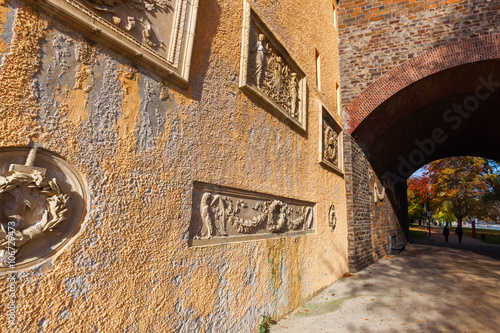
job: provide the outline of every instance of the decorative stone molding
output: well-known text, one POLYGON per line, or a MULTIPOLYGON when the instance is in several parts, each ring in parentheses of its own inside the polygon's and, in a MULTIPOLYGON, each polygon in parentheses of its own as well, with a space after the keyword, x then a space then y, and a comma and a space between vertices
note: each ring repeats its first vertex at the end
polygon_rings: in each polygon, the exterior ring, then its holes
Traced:
POLYGON ((279 117, 288 121, 292 124, 305 131, 307 118, 306 107, 306 78, 305 74, 291 57, 288 52, 253 9, 248 2, 244 0, 244 6, 239 86, 242 91, 261 102, 264 106, 279 117))
POLYGON ((159 75, 180 85, 186 87, 188 83, 198 4, 198 0, 41 0, 37 1, 29 0, 22 0, 29 5, 43 11, 92 39, 102 43, 129 57, 134 62, 152 70, 159 75))
POLYGON ((62 248, 78 231, 87 211, 88 196, 82 179, 77 172, 69 163, 45 150, 37 148, 1 148, 0 153, 0 273, 22 269, 40 262, 52 256, 62 248))
POLYGON ((336 228, 337 224, 337 218, 336 216, 335 207, 333 203, 330 207, 328 215, 329 226, 330 226, 332 232, 334 232, 336 228))
POLYGON ((374 194, 374 202, 376 203, 379 201, 383 201, 385 197, 385 187, 382 186, 381 191, 379 191, 378 184, 376 181, 374 184, 373 192, 374 194))
POLYGON ((201 183, 194 183, 193 195, 192 218, 189 230, 189 245, 198 246, 218 244, 232 242, 303 234, 315 232, 315 207, 313 203, 238 190, 201 183))
POLYGON ((321 134, 319 142, 319 160, 321 164, 342 174, 344 169, 342 167, 343 163, 343 146, 342 141, 343 137, 342 132, 342 127, 335 120, 332 115, 328 112, 324 106, 320 104, 320 115, 319 119, 320 131, 321 134))

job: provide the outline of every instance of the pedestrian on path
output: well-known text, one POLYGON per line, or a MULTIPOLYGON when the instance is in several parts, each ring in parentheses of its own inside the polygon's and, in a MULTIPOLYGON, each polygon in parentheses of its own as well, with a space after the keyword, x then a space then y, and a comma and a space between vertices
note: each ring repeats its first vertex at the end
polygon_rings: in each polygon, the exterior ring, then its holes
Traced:
POLYGON ((456 229, 455 234, 458 235, 459 241, 459 243, 461 243, 464 231, 463 233, 463 230, 461 226, 458 226, 456 229))
POLYGON ((443 234, 445 238, 445 242, 448 243, 448 239, 450 232, 448 228, 447 227, 446 225, 443 230, 443 234))

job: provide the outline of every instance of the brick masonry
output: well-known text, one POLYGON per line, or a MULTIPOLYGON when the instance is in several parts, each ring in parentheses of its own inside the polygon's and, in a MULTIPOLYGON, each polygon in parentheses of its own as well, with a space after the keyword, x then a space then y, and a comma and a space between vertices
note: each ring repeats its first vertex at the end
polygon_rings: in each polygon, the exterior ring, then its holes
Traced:
POLYGON ((350 135, 367 116, 382 103, 402 89, 423 78, 446 69, 472 62, 500 58, 500 2, 490 0, 442 0, 438 1, 420 0, 373 1, 354 0, 340 2, 339 14, 340 63, 345 153, 346 187, 348 216, 349 269, 355 271, 364 268, 388 252, 388 237, 395 234, 406 236, 406 191, 403 183, 392 189, 386 188, 387 195, 384 201, 375 203, 373 199, 373 184, 380 181, 370 164, 370 158, 363 149, 364 143, 358 142, 350 135))
POLYGON ((355 272, 367 267, 388 253, 389 246, 388 241, 390 236, 396 235, 401 239, 407 239, 405 233, 399 222, 405 220, 401 207, 406 207, 401 203, 407 199, 404 195, 406 188, 386 189, 386 194, 383 200, 374 202, 374 186, 376 182, 380 190, 383 185, 372 169, 368 160, 363 151, 350 134, 344 133, 344 153, 347 205, 348 237, 348 249, 349 271, 355 272))
POLYGON ((343 106, 347 105, 368 86, 388 71, 410 59, 440 46, 481 36, 490 35, 500 32, 500 5, 498 1, 478 0, 433 1, 425 0, 369 1, 341 1, 339 8, 339 36, 341 43, 341 66, 343 97, 343 106))

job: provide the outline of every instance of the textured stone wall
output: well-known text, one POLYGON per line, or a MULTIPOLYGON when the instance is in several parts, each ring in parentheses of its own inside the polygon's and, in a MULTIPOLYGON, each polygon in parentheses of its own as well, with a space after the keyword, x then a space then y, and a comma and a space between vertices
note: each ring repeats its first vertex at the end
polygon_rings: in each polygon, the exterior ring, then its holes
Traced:
POLYGON ((474 0, 420 0, 366 1, 341 1, 339 8, 339 30, 341 47, 340 52, 341 56, 342 100, 343 107, 349 105, 356 97, 381 76, 395 67, 421 54, 443 45, 500 32, 500 4, 496 1, 474 0))
MULTIPOLYGON (((349 255, 350 269, 362 268, 385 253, 389 234, 405 235, 405 199, 404 184, 397 184, 398 188, 387 191, 390 200, 374 204, 371 189, 366 185, 370 178, 384 181, 374 173, 370 163, 376 162, 378 156, 366 155, 367 143, 357 139, 360 135, 354 132, 371 111, 402 89, 424 77, 444 69, 469 62, 490 59, 500 52, 498 37, 500 30, 500 6, 497 1, 469 0, 415 0, 371 1, 354 0, 340 2, 339 9, 340 65, 342 84, 343 125, 346 132, 353 133, 349 143, 352 156, 346 160, 346 170, 352 168, 352 174, 346 171, 346 181, 349 233, 349 255)), ((369 137, 374 141, 378 140, 369 128, 363 128, 365 138, 369 137)), ((390 112, 376 119, 375 124, 393 116, 390 112)), ((440 87, 431 87, 434 91, 440 87)), ((425 99, 418 102, 425 103, 425 99)))
MULTIPOLYGON (((242 13, 242 1, 202 0, 200 4, 189 87, 183 90, 147 71, 52 19, 16 1, 2 1, 0 8, 0 53, 0 146, 24 146, 36 143, 60 155, 78 168, 87 182, 92 201, 91 210, 79 234, 58 256, 42 265, 19 273, 16 281, 18 301, 17 318, 13 331, 38 332, 249 332, 257 329, 262 314, 279 318, 340 277, 347 271, 347 232, 344 177, 320 167, 318 162, 319 122, 320 102, 336 114, 335 86, 339 81, 337 40, 331 1, 250 1, 256 10, 309 77, 307 134, 298 133, 238 90, 242 13), (194 181, 202 182, 316 203, 316 230, 314 234, 203 247, 187 247, 194 181), (315 48, 322 54, 322 91, 315 88, 315 48), (328 227, 328 211, 331 204, 335 204, 338 222, 335 234, 328 227)), ((7 327, 5 296, 8 286, 3 278, 0 282, 0 327, 7 327)))
POLYGON ((401 189, 392 189, 386 188, 382 200, 374 201, 374 188, 376 183, 380 193, 384 185, 376 175, 362 149, 350 135, 344 133, 346 186, 348 221, 348 254, 350 271, 355 272, 368 266, 387 254, 389 249, 389 237, 397 235, 403 243, 407 236, 400 224, 400 220, 404 221, 403 216, 398 216, 405 207, 403 203, 407 198, 401 196, 401 189))

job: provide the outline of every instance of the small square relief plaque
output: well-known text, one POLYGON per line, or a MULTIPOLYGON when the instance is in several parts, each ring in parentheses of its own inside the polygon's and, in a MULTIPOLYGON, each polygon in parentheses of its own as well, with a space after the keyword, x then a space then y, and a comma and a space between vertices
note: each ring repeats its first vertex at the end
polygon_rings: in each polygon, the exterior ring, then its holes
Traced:
POLYGON ((276 115, 290 122, 302 130, 306 131, 306 79, 305 74, 291 57, 289 53, 259 17, 252 7, 245 0, 244 9, 240 71, 240 79, 239 86, 245 93, 257 100, 276 115))
POLYGON ((100 42, 129 57, 133 61, 182 86, 187 86, 188 81, 198 6, 198 0, 41 0, 37 1, 29 0, 22 0, 29 5, 43 10, 49 15, 96 41, 100 42))

